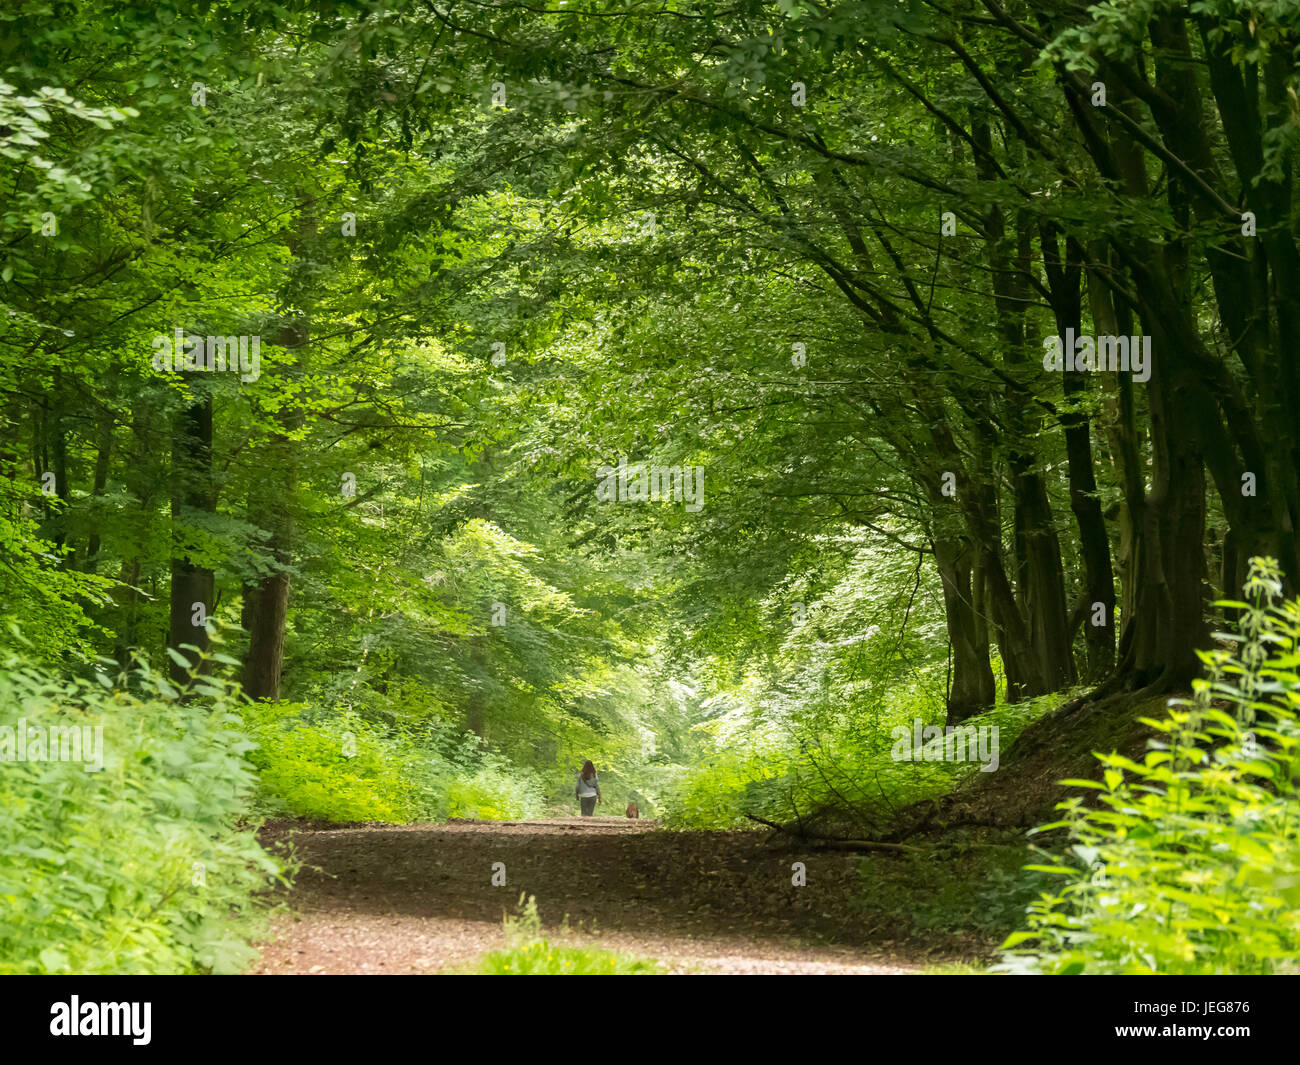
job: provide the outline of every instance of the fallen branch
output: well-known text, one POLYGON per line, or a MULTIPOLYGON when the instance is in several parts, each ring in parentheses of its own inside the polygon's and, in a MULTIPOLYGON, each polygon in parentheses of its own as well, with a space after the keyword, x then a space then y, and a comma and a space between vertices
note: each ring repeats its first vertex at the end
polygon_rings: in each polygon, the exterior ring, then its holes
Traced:
POLYGON ((810 848, 816 850, 839 850, 848 851, 871 850, 881 850, 895 852, 918 852, 920 848, 904 844, 870 841, 854 840, 824 839, 818 838, 809 842, 810 848))
POLYGON ((854 851, 859 850, 881 850, 897 852, 916 851, 920 848, 903 844, 860 840, 847 840, 819 835, 803 831, 799 833, 792 833, 787 827, 746 812, 745 817, 784 834, 789 835, 814 849, 824 849, 854 851))

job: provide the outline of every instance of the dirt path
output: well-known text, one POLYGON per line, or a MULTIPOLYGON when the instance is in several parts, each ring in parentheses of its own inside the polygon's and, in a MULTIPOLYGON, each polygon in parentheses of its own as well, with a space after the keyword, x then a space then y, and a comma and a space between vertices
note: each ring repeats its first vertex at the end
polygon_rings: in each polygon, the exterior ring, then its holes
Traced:
POLYGON ((854 855, 776 849, 765 837, 752 833, 676 833, 656 830, 654 822, 599 817, 530 822, 453 822, 443 825, 328 827, 272 822, 262 832, 271 845, 291 844, 303 864, 289 899, 289 912, 278 917, 256 973, 430 973, 452 970, 503 944, 502 919, 524 892, 535 896, 544 926, 550 934, 568 917, 568 943, 605 947, 665 961, 676 972, 787 973, 898 973, 919 971, 926 962, 882 939, 867 943, 853 901, 860 891, 854 855), (807 886, 791 885, 795 860, 806 863, 807 886), (495 862, 505 863, 506 886, 492 886, 495 862))

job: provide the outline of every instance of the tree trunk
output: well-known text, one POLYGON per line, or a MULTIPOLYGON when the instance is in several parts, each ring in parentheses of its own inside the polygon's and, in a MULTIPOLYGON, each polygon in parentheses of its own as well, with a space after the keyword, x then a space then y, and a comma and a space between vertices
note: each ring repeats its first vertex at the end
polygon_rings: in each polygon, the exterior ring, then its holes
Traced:
MULTIPOLYGON (((195 562, 181 541, 179 524, 193 516, 213 509, 211 454, 213 429, 211 396, 205 395, 180 411, 173 428, 171 513, 173 522, 168 646, 178 649, 187 644, 205 651, 209 644, 205 621, 213 607, 214 571, 195 562)), ((179 684, 188 681, 186 670, 173 660, 169 666, 172 679, 179 684)), ((193 389, 195 374, 187 374, 187 384, 193 389)), ((181 650, 193 665, 193 650, 181 650)))
MULTIPOLYGON (((243 615, 249 632, 249 648, 244 662, 243 683, 246 694, 253 699, 277 700, 280 696, 291 581, 290 568, 293 558, 296 530, 292 508, 296 485, 297 446, 290 433, 278 434, 269 449, 271 469, 278 470, 278 481, 269 477, 265 492, 253 505, 256 523, 269 533, 268 545, 274 564, 274 571, 252 585, 246 585, 243 615)), ((295 259, 303 259, 316 234, 315 199, 310 192, 300 194, 298 227, 288 238, 288 248, 295 259)), ((283 323, 274 343, 298 354, 298 370, 306 370, 310 332, 308 312, 283 323)), ((281 422, 288 431, 301 427, 306 418, 302 406, 295 404, 282 411, 281 422)), ((292 301, 302 307, 307 297, 298 290, 292 301)))
POLYGON ((955 724, 992 706, 996 696, 995 680, 990 666, 986 627, 979 623, 973 591, 974 552, 966 539, 936 535, 932 541, 943 592, 947 632, 953 655, 952 684, 947 696, 946 724, 955 724))
MULTIPOLYGON (((92 485, 92 499, 98 499, 103 496, 107 483, 111 460, 114 428, 114 416, 110 408, 101 425, 92 485)), ((84 568, 86 572, 94 573, 97 568, 101 539, 97 528, 88 535, 84 568)))
MULTIPOLYGON (((1109 540, 1101 508, 1093 466, 1090 423, 1081 406, 1088 387, 1085 373, 1066 369, 1062 374, 1065 408, 1060 419, 1066 443, 1070 504, 1077 526, 1083 572, 1082 610, 1075 613, 1084 625, 1087 679, 1096 683, 1108 675, 1114 663, 1114 623, 1115 592, 1109 540)), ((1059 254, 1055 233, 1045 227, 1040 236, 1057 334, 1064 338, 1067 330, 1082 333, 1081 281, 1083 250, 1071 240, 1065 244, 1070 261, 1066 263, 1059 254)), ((1073 639, 1074 624, 1069 633, 1073 639)))

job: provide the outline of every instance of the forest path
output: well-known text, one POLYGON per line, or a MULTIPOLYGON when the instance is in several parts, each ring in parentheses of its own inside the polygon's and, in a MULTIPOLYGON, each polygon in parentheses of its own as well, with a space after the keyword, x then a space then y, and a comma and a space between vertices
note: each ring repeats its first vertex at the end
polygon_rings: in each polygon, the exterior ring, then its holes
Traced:
POLYGON ((553 942, 566 914, 570 929, 563 941, 660 959, 675 973, 900 973, 921 971, 927 959, 891 953, 894 943, 865 935, 863 919, 852 904, 860 889, 855 855, 778 849, 759 833, 658 831, 655 822, 596 817, 524 822, 455 821, 445 824, 329 826, 272 821, 261 832, 268 845, 289 841, 303 864, 254 973, 434 973, 459 969, 487 951, 504 947, 502 917, 513 912, 522 892, 535 896, 542 922, 553 942), (806 863, 807 886, 791 885, 795 860, 806 863), (504 862, 507 886, 492 886, 494 862, 504 862))

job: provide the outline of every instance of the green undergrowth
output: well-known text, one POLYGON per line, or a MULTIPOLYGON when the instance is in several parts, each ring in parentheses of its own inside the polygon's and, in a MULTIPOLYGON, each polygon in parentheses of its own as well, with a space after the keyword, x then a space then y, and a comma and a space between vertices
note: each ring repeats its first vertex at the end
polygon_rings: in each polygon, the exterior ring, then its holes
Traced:
POLYGON ((976 963, 964 962, 953 962, 949 963, 939 963, 926 966, 923 971, 923 975, 987 975, 988 971, 986 967, 976 963))
POLYGON ((417 730, 369 722, 354 711, 326 712, 300 703, 256 703, 241 710, 243 726, 257 746, 249 758, 260 771, 259 809, 269 816, 294 816, 334 822, 368 821, 398 823, 444 820, 455 817, 494 820, 528 819, 544 815, 543 787, 538 775, 482 748, 475 738, 452 736, 430 727, 417 730))
POLYGON ((652 959, 626 955, 606 950, 574 946, 555 942, 544 934, 534 897, 521 895, 516 915, 505 917, 504 932, 507 945, 502 949, 487 953, 464 972, 479 975, 662 975, 664 967, 652 959))
POLYGON ((923 941, 927 947, 990 960, 998 943, 1023 923, 1027 908, 1050 881, 1048 874, 1023 869, 1030 853, 1024 833, 1016 830, 954 830, 941 840, 908 843, 908 852, 876 852, 862 859, 859 867, 862 889, 856 900, 864 927, 879 939, 923 941))
POLYGON ((1036 867, 1054 881, 1032 905, 1025 928, 1006 939, 1003 970, 1055 974, 1250 974, 1295 973, 1300 955, 1300 670, 1300 599, 1281 601, 1282 579, 1273 559, 1253 560, 1243 600, 1219 604, 1240 614, 1236 632, 1218 635, 1236 649, 1200 652, 1204 675, 1194 682, 1192 699, 1172 699, 1165 715, 1144 720, 1157 732, 1141 762, 1113 753, 1100 753, 1103 781, 1073 780, 1066 783, 1097 792, 1094 805, 1073 796, 1059 805, 1063 818, 1039 830, 1069 833, 1070 851, 1036 867))
POLYGON ((236 686, 215 677, 203 677, 188 699, 168 679, 142 663, 130 673, 100 667, 88 678, 58 678, 22 659, 10 656, 0 666, 0 748, 27 739, 23 758, 6 748, 0 780, 0 974, 121 974, 235 973, 256 957, 251 945, 264 931, 269 886, 288 883, 292 867, 263 850, 246 815, 257 781, 247 757, 251 745, 238 729, 236 686), (37 736, 46 744, 38 757, 32 745, 37 736))
MULTIPOLYGON (((779 823, 798 823, 843 835, 873 836, 886 828, 897 811, 912 804, 946 795, 964 780, 981 771, 981 761, 897 760, 900 727, 910 736, 917 718, 926 726, 943 726, 943 709, 932 700, 919 699, 889 708, 889 713, 854 726, 820 730, 817 734, 790 732, 771 740, 749 735, 744 743, 718 748, 705 765, 683 772, 666 803, 665 824, 673 828, 714 829, 753 827, 752 816, 779 823)), ((963 723, 978 728, 997 728, 998 759, 1030 723, 1068 699, 1071 693, 1059 693, 1013 704, 1002 704, 963 723)))
POLYGON ((539 939, 520 946, 491 952, 483 957, 471 972, 479 975, 661 975, 661 967, 652 960, 625 956, 609 951, 552 944, 549 940, 539 939))

